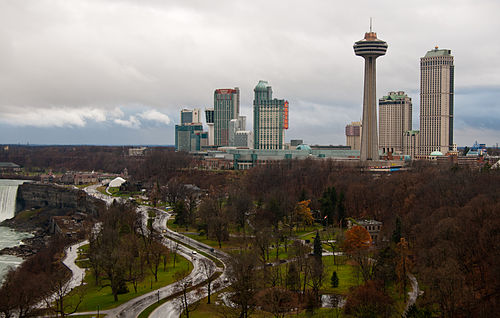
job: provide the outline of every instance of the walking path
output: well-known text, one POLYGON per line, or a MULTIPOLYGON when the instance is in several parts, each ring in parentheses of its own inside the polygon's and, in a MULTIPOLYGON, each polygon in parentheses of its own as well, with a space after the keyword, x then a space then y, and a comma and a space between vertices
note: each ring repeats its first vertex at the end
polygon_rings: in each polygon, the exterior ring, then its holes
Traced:
POLYGON ((409 297, 403 316, 404 318, 410 306, 414 305, 418 296, 423 292, 419 290, 418 284, 417 280, 415 276, 409 273, 407 275, 409 279, 411 284, 412 290, 408 292, 409 297))
POLYGON ((68 292, 75 288, 75 287, 80 286, 82 282, 85 275, 85 269, 81 268, 82 267, 77 266, 75 262, 78 256, 78 249, 82 246, 90 242, 87 240, 74 244, 67 248, 65 252, 66 256, 62 262, 72 273, 72 277, 67 283, 67 287, 68 292))

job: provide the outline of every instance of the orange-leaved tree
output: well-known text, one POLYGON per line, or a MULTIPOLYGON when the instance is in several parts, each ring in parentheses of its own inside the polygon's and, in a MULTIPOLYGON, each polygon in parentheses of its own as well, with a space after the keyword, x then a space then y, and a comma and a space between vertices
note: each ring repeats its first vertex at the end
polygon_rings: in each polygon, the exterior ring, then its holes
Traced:
POLYGON ((369 249, 372 243, 372 239, 368 231, 364 227, 355 225, 350 229, 346 231, 345 235, 345 239, 343 243, 343 247, 344 251, 356 261, 362 274, 363 278, 365 282, 371 278, 372 274, 373 264, 373 260, 369 256, 369 249))
POLYGON ((309 206, 311 200, 306 200, 298 202, 295 208, 295 214, 296 222, 300 223, 304 226, 312 224, 314 220, 311 210, 309 206))
POLYGON ((372 243, 372 239, 368 231, 364 227, 355 225, 350 229, 346 231, 345 235, 344 246, 344 250, 348 253, 356 252, 362 250, 368 249, 372 243))

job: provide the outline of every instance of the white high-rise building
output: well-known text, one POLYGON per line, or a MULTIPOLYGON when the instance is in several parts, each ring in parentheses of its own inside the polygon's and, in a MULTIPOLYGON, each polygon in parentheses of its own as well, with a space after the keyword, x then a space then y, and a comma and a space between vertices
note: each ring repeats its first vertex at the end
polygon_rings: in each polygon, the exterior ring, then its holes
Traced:
POLYGON ((411 98, 406 95, 402 90, 397 92, 391 92, 379 100, 379 148, 386 154, 401 154, 403 149, 403 133, 412 129, 412 105, 411 98))
POLYGON ((235 141, 234 146, 236 147, 253 148, 253 143, 252 132, 250 131, 244 131, 241 130, 236 132, 235 137, 235 141))
POLYGON ((288 101, 282 99, 280 100, 272 98, 272 89, 268 82, 260 80, 254 90, 254 100, 253 104, 254 108, 254 149, 284 149, 285 143, 285 130, 288 129, 288 101))
POLYGON ((202 123, 201 122, 201 118, 200 109, 182 109, 180 114, 181 120, 181 125, 198 124, 202 123))
POLYGON ((234 119, 230 120, 228 134, 228 145, 231 146, 237 146, 235 143, 235 135, 240 131, 245 131, 246 127, 246 116, 239 116, 238 119, 234 119))
POLYGON ((418 153, 417 152, 419 148, 419 131, 417 130, 410 130, 403 133, 403 155, 407 155, 411 157, 411 158, 415 158, 418 153))
POLYGON ((421 70, 420 95, 420 127, 419 154, 425 156, 435 151, 440 151, 443 155, 453 150, 453 135, 454 89, 454 59, 450 50, 436 48, 427 52, 425 56, 421 58, 420 66, 421 70))
POLYGON ((214 134, 214 108, 206 108, 205 111, 206 118, 206 122, 208 127, 208 145, 213 146, 214 144, 215 137, 214 134))

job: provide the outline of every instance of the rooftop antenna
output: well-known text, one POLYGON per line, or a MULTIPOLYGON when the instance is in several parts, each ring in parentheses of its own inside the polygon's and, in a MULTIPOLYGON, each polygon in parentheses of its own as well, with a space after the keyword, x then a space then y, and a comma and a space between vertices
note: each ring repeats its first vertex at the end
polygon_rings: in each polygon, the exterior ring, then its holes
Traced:
POLYGON ((372 17, 370 17, 370 34, 372 31, 372 17))

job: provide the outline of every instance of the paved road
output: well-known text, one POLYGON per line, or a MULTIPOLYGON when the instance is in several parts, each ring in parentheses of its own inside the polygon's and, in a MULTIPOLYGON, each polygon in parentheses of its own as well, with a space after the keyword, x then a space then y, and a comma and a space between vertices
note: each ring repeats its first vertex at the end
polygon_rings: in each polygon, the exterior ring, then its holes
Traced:
MULTIPOLYGON (((157 215, 153 223, 155 230, 166 233, 163 243, 171 248, 175 248, 179 254, 185 257, 193 263, 193 270, 188 276, 179 282, 174 283, 133 299, 115 308, 100 312, 110 317, 136 317, 145 309, 156 302, 160 299, 168 297, 182 290, 181 283, 188 281, 193 285, 199 284, 206 280, 207 276, 205 268, 208 268, 209 275, 213 274, 217 270, 222 272, 218 279, 212 282, 212 288, 213 292, 226 287, 229 283, 226 272, 227 265, 219 269, 213 261, 199 253, 194 254, 192 249, 181 244, 177 244, 168 238, 173 238, 186 244, 194 248, 202 251, 218 259, 224 264, 224 260, 228 260, 228 256, 225 252, 218 251, 207 245, 180 234, 171 230, 166 227, 167 222, 171 215, 160 209, 156 209, 157 215)), ((179 305, 181 301, 177 298, 163 304, 153 312, 152 317, 179 317, 181 313, 179 305)), ((99 192, 97 189, 100 185, 95 185, 84 188, 86 193, 104 201, 109 205, 115 200, 121 198, 112 198, 99 192)), ((188 294, 189 302, 192 303, 207 296, 206 286, 198 291, 194 291, 188 294)), ((146 226, 149 206, 139 206, 137 210, 143 217, 143 226, 146 226)), ((78 313, 79 314, 96 314, 96 312, 78 313)))
POLYGON ((87 194, 103 201, 109 206, 110 205, 116 200, 119 202, 125 201, 126 200, 120 197, 113 197, 106 195, 102 193, 97 190, 98 187, 102 186, 101 184, 97 184, 95 185, 91 185, 87 187, 83 188, 83 189, 87 194))
MULTIPOLYGON (((166 224, 170 216, 170 214, 162 212, 155 225, 160 230, 167 230, 167 235, 192 246, 218 259, 224 264, 229 257, 226 253, 216 250, 209 246, 175 232, 167 228, 166 224)), ((152 312, 149 317, 156 318, 172 318, 180 316, 183 308, 182 303, 181 296, 177 297, 177 298, 167 301, 152 312)), ((222 268, 218 268, 223 272, 217 279, 212 282, 212 294, 228 286, 229 284, 229 280, 227 272, 227 265, 222 268)), ((205 284, 204 286, 192 291, 187 294, 188 303, 191 304, 208 296, 207 286, 205 284)), ((197 285, 194 281, 191 285, 197 285)))

